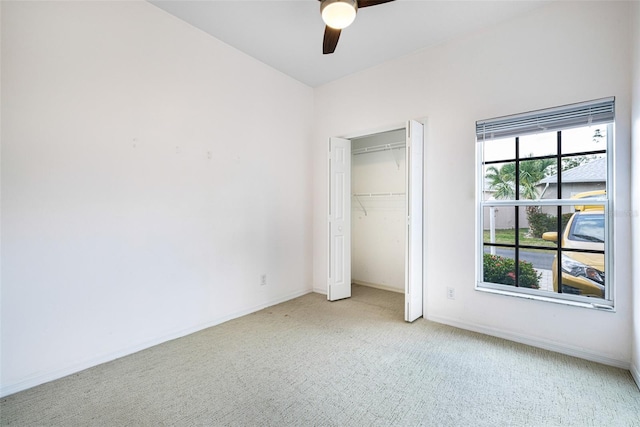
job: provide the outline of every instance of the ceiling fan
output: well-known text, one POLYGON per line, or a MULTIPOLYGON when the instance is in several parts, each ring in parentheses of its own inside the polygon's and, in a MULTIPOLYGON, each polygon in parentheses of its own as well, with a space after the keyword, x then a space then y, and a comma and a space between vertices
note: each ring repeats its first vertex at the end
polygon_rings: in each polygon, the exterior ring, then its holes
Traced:
POLYGON ((358 8, 373 6, 390 2, 395 0, 319 0, 321 3, 320 7, 323 20, 326 25, 324 33, 323 46, 323 54, 330 54, 335 51, 342 29, 346 28, 354 21, 358 8))

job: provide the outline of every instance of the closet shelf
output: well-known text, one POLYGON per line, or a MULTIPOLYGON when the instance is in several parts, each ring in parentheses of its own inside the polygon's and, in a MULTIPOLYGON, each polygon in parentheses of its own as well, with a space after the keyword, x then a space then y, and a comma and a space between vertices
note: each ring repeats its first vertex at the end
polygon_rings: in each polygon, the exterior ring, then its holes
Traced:
POLYGON ((405 148, 407 142, 403 141, 391 143, 369 147, 361 148, 352 150, 352 155, 355 155, 368 153, 398 149, 405 148))
POLYGON ((360 199, 363 198, 385 197, 404 196, 407 194, 403 192, 390 192, 388 193, 353 193, 353 197, 355 198, 363 212, 365 216, 368 216, 367 211, 360 199))
POLYGON ((380 197, 399 196, 404 196, 407 194, 403 192, 391 192, 389 193, 354 193, 353 196, 356 197, 380 197))

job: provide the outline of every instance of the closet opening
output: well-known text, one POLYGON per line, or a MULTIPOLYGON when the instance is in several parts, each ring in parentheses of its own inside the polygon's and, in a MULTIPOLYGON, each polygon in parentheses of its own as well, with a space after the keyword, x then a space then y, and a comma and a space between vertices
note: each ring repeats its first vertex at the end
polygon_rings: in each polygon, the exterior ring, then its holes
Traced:
POLYGON ((424 124, 410 120, 405 127, 351 138, 330 138, 328 172, 329 176, 328 255, 328 283, 327 298, 332 301, 351 297, 351 284, 371 287, 404 294, 404 306, 405 320, 411 322, 423 315, 423 167, 424 124))
POLYGON ((405 293, 405 279, 406 215, 405 211, 406 199, 406 151, 405 128, 352 139, 351 140, 351 283, 401 293, 405 293))

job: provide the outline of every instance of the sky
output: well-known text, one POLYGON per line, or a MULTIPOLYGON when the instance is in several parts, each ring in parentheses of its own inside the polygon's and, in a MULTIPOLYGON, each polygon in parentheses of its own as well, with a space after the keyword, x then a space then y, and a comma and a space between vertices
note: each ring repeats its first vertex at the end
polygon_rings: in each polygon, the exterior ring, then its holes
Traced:
MULTIPOLYGON (((570 129, 562 131, 562 148, 563 154, 566 154, 597 150, 605 150, 607 147, 607 124, 570 129), (594 134, 598 129, 603 137, 599 138, 594 138, 594 134)), ((520 136, 520 157, 552 155, 556 155, 556 137, 557 131, 520 136)), ((485 141, 483 146, 484 154, 483 161, 507 160, 515 158, 515 149, 514 138, 506 138, 485 141)))

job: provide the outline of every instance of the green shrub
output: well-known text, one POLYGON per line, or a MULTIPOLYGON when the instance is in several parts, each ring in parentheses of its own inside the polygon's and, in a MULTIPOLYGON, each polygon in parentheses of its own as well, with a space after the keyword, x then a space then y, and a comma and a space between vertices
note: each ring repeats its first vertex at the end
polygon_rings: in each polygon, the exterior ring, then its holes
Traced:
MULTIPOLYGON (((557 217, 545 213, 539 212, 528 211, 527 214, 531 236, 537 238, 541 238, 543 233, 549 231, 557 231, 557 217)), ((562 228, 563 230, 573 213, 567 213, 562 215, 562 228)))
MULTIPOLYGON (((504 284, 508 285, 515 286, 515 260, 510 258, 485 253, 483 261, 483 278, 484 282, 504 284)), ((539 281, 541 274, 537 274, 531 263, 521 260, 519 263, 519 287, 523 287, 535 289, 539 289, 539 281)))

